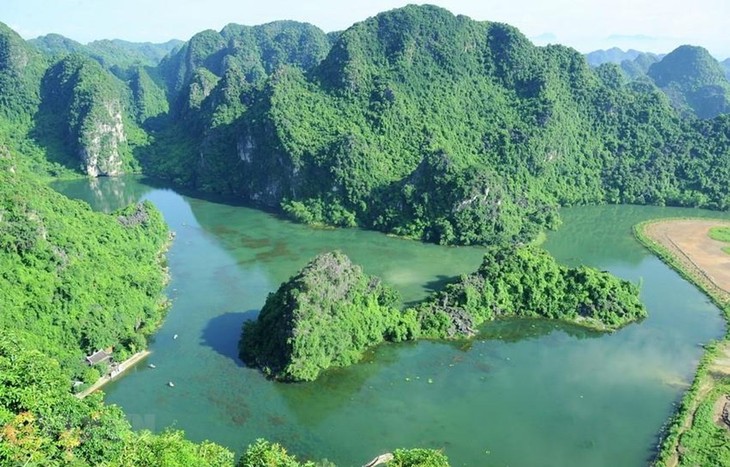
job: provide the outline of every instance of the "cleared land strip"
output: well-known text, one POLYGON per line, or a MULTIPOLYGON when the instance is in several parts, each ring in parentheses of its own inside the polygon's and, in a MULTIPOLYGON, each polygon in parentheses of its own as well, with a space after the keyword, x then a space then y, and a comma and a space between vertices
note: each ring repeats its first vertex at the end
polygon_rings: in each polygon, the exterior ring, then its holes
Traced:
POLYGON ((698 281, 704 282, 706 286, 713 287, 714 291, 724 297, 725 301, 730 300, 730 256, 721 249, 728 244, 709 238, 709 230, 713 227, 730 227, 730 222, 714 220, 694 219, 679 219, 675 220, 664 220, 645 224, 644 233, 653 240, 659 243, 672 253, 688 270, 683 271, 695 276, 698 281))
MULTIPOLYGON (((709 238, 709 230, 714 227, 730 227, 730 221, 699 219, 668 219, 639 224, 635 230, 638 239, 664 261, 702 289, 722 310, 727 321, 730 317, 730 256, 722 250, 729 244, 709 238)), ((684 455, 688 454, 688 447, 682 444, 684 435, 692 430, 699 406, 707 400, 717 397, 713 416, 714 422, 721 426, 722 410, 724 406, 718 410, 721 401, 725 401, 727 396, 722 394, 716 394, 721 388, 723 379, 730 375, 730 342, 725 340, 710 346, 698 369, 695 380, 685 396, 677 413, 668 428, 656 461, 657 465, 672 467, 679 465, 684 455)))

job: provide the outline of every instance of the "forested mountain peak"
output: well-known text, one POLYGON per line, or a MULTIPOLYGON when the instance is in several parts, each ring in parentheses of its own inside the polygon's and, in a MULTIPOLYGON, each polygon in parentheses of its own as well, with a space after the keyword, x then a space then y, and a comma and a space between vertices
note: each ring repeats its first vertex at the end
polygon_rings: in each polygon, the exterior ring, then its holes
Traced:
POLYGON ((83 44, 59 34, 51 33, 27 41, 41 51, 50 55, 64 54, 81 51, 86 47, 83 44))
POLYGON ((651 66, 648 73, 655 81, 658 86, 663 87, 667 86, 674 82, 685 82, 693 86, 711 85, 726 81, 721 67, 708 51, 702 47, 689 45, 683 45, 668 54, 659 62, 651 66))
POLYGON ((244 327, 239 345, 240 357, 249 365, 259 367, 270 377, 286 381, 314 381, 326 368, 347 366, 359 360, 367 348, 386 340, 395 340, 396 328, 402 327, 403 318, 395 306, 398 300, 398 293, 375 276, 366 275, 360 266, 353 264, 347 256, 337 250, 318 255, 268 297, 256 321, 249 321, 244 327))
POLYGON ((193 77, 202 68, 220 78, 231 68, 243 73, 250 83, 263 79, 282 64, 292 64, 309 70, 323 59, 329 49, 330 43, 328 36, 320 29, 310 24, 291 21, 279 21, 257 26, 247 26, 230 23, 219 32, 212 30, 202 31, 194 36, 178 50, 162 61, 161 68, 168 81, 169 88, 174 93, 179 92, 193 77))
POLYGON ((515 27, 502 23, 473 20, 463 15, 455 15, 442 8, 429 5, 411 5, 382 13, 355 25, 340 34, 329 55, 314 72, 320 82, 334 88, 349 91, 370 91, 387 80, 396 80, 415 88, 421 83, 416 81, 470 79, 486 75, 508 87, 518 87, 517 92, 536 94, 551 78, 547 75, 568 73, 588 76, 589 70, 583 57, 574 49, 558 45, 537 48, 515 27))
POLYGON ((696 46, 684 45, 679 47, 649 68, 648 73, 655 83, 667 93, 675 106, 681 110, 688 108, 701 118, 711 118, 720 114, 730 111, 730 85, 720 64, 710 54, 706 49, 696 46))
POLYGON ((42 57, 35 48, 29 45, 20 35, 3 23, 0 23, 0 114, 4 113, 14 119, 27 118, 38 101, 38 90, 41 76, 46 65, 42 57))
POLYGON ((493 59, 521 58, 534 48, 527 38, 516 29, 505 24, 474 21, 465 16, 458 16, 442 8, 430 5, 404 7, 384 12, 354 25, 340 34, 330 53, 316 71, 321 81, 338 88, 353 90, 366 87, 366 82, 385 75, 400 76, 436 72, 462 75, 490 71, 494 66, 493 59))

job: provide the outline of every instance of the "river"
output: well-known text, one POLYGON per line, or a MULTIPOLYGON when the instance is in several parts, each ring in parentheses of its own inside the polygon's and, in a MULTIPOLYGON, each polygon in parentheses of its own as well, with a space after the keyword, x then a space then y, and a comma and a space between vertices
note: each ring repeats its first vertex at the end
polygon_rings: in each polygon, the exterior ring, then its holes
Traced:
POLYGON ((700 345, 723 335, 724 323, 717 308, 700 292, 639 245, 631 235, 631 225, 645 219, 672 216, 705 216, 729 218, 727 214, 676 208, 613 206, 565 208, 561 212, 564 224, 558 231, 549 233, 544 247, 567 265, 588 264, 641 284, 641 293, 650 317, 612 334, 597 334, 569 325, 540 320, 511 320, 488 324, 479 339, 460 343, 426 342, 379 346, 358 365, 328 372, 315 383, 285 384, 270 382, 238 361, 236 348, 242 322, 254 318, 269 294, 319 252, 340 248, 370 274, 378 275, 401 291, 404 301, 418 300, 453 276, 475 270, 480 262, 480 248, 427 245, 355 229, 315 229, 285 221, 270 214, 218 200, 182 195, 172 189, 146 184, 134 178, 99 179, 58 182, 53 187, 71 197, 86 200, 96 209, 107 211, 139 199, 150 199, 162 212, 176 236, 168 255, 171 280, 167 292, 173 303, 166 320, 150 344, 151 356, 121 379, 105 387, 107 402, 121 405, 134 427, 158 431, 170 426, 183 430, 193 440, 211 439, 239 453, 258 437, 280 442, 296 455, 314 459, 326 458, 341 466, 360 465, 381 453, 400 447, 443 448, 454 466, 643 466, 652 456, 658 434, 691 380, 703 350, 700 345))

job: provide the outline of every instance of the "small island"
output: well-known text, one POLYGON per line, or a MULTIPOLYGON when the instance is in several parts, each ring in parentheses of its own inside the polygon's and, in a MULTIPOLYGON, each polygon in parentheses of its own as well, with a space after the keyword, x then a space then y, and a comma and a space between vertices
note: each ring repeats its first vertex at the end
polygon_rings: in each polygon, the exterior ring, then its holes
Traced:
POLYGON ((476 334, 476 327, 486 321, 508 316, 541 317, 568 321, 602 331, 610 331, 646 316, 646 310, 638 298, 639 290, 634 284, 588 267, 568 268, 560 265, 546 252, 536 247, 503 245, 489 248, 479 269, 433 294, 414 308, 398 310, 398 293, 378 278, 367 275, 344 254, 336 251, 319 255, 269 296, 257 320, 245 322, 239 344, 240 358, 249 366, 260 368, 266 375, 281 381, 313 381, 327 368, 347 366, 360 360, 366 349, 385 341, 397 342, 421 337, 440 339, 467 338, 476 334))
POLYGON ((475 327, 487 321, 504 317, 546 318, 567 321, 602 331, 611 331, 647 316, 646 309, 639 299, 639 288, 635 285, 605 272, 583 266, 569 268, 561 265, 543 249, 531 246, 517 246, 503 245, 488 248, 479 269, 474 273, 462 276, 457 282, 448 285, 441 291, 433 294, 417 307, 422 336, 438 338, 468 337, 476 333, 475 327))
MULTIPOLYGON (((368 276, 342 252, 329 252, 317 256, 297 274, 280 286, 277 291, 269 296, 257 320, 245 322, 239 344, 240 356, 246 364, 260 368, 265 374, 277 380, 290 381, 310 381, 316 379, 322 371, 330 367, 346 366, 359 361, 366 349, 385 340, 400 340, 414 337, 408 331, 409 326, 396 306, 398 295, 394 289, 382 283, 379 278, 368 276)), ((409 329, 415 328, 415 319, 409 329)))

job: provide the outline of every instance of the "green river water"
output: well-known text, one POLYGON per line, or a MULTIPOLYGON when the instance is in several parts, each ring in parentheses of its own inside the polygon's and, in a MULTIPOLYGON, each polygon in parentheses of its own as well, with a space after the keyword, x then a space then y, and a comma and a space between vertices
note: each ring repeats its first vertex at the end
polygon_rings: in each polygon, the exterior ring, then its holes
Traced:
POLYGON ((149 199, 162 211, 176 237, 168 254, 171 279, 167 292, 173 303, 165 322, 150 345, 151 357, 105 389, 107 402, 122 406, 134 427, 159 431, 170 426, 184 430, 190 439, 216 441, 239 453, 259 436, 283 443, 292 453, 312 459, 327 458, 341 466, 360 465, 379 454, 400 447, 443 448, 454 466, 643 466, 652 458, 659 432, 690 382, 702 351, 701 344, 721 336, 725 327, 718 310, 706 297, 633 240, 630 226, 644 219, 672 216, 729 216, 690 209, 626 206, 579 207, 562 210, 563 227, 549 234, 545 247, 565 265, 588 264, 641 284, 642 297, 649 311, 649 318, 612 334, 596 334, 573 326, 540 320, 501 321, 487 325, 479 339, 464 343, 425 342, 380 346, 356 366, 329 372, 313 384, 276 384, 240 364, 236 350, 242 321, 254 318, 268 295, 317 253, 339 248, 370 272, 399 288, 405 301, 417 300, 453 276, 475 270, 480 262, 480 248, 452 248, 421 244, 361 230, 318 230, 295 224, 249 208, 187 196, 129 178, 59 182, 53 187, 71 197, 87 200, 95 209, 109 210, 139 199, 149 199))

